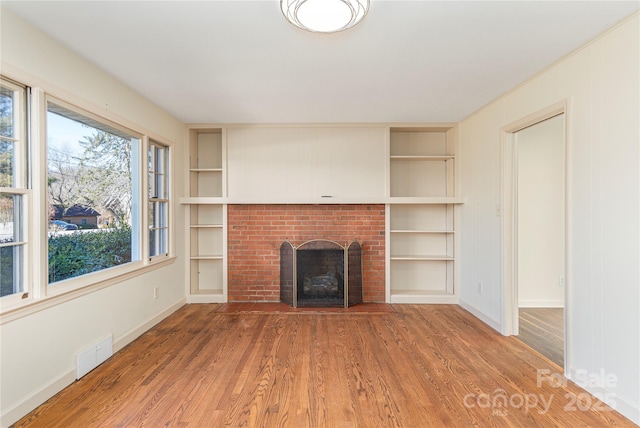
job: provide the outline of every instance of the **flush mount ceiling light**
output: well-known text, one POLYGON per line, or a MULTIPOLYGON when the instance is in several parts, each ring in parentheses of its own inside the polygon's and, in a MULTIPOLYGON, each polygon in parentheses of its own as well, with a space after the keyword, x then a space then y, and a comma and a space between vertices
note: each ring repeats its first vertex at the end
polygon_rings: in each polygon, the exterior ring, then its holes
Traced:
POLYGON ((282 12, 288 21, 300 28, 311 32, 326 33, 330 33, 342 31, 352 27, 361 21, 368 12, 369 4, 369 0, 281 0, 281 8, 282 12))

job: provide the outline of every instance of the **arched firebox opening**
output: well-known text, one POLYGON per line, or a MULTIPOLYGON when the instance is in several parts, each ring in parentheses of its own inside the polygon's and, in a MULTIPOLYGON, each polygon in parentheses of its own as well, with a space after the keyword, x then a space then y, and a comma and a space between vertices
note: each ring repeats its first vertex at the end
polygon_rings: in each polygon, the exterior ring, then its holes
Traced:
POLYGON ((294 307, 326 307, 331 306, 346 307, 362 302, 362 252, 360 244, 356 241, 343 245, 331 240, 318 239, 305 242, 297 246, 289 241, 282 242, 280 249, 280 300, 294 307))

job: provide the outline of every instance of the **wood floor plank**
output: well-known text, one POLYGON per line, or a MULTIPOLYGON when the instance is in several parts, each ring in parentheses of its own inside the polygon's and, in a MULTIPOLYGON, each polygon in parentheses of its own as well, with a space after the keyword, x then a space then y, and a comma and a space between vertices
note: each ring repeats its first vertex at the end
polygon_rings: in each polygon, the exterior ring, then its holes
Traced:
POLYGON ((560 367, 564 367, 564 309, 560 308, 519 308, 519 339, 552 361, 560 367))
POLYGON ((556 367, 514 338, 502 336, 456 305, 396 305, 393 311, 377 314, 325 312, 236 313, 218 310, 220 305, 186 305, 100 366, 20 420, 15 427, 265 427, 459 427, 634 426, 618 413, 594 401, 588 410, 566 411, 574 398, 586 393, 573 384, 558 387, 548 382, 539 382, 537 372, 540 368, 556 374, 556 367), (525 407, 524 400, 538 400, 525 407))

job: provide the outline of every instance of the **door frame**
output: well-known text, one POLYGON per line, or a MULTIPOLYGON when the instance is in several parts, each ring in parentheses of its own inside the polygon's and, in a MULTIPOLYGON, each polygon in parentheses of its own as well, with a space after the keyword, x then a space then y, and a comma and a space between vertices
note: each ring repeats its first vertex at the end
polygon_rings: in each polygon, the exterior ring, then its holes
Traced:
POLYGON ((517 234, 517 149, 515 133, 523 129, 559 115, 564 114, 564 193, 564 233, 565 261, 564 266, 565 288, 564 323, 564 361, 565 369, 570 366, 570 345, 571 329, 570 292, 571 288, 570 265, 570 212, 571 208, 570 197, 570 146, 568 101, 564 100, 508 124, 501 129, 502 198, 501 203, 502 211, 501 215, 502 245, 502 297, 501 301, 502 313, 502 334, 507 335, 517 335, 519 330, 518 307, 517 234))

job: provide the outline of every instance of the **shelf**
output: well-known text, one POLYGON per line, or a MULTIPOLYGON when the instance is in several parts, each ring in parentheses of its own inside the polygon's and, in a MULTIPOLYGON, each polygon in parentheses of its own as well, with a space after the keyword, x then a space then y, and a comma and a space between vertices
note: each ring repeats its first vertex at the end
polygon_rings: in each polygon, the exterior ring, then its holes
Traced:
POLYGON ((392 161, 396 160, 409 161, 445 161, 455 159, 455 155, 393 155, 389 157, 392 161))
POLYGON ((458 304, 458 297, 446 291, 434 290, 427 290, 423 291, 417 290, 392 290, 390 297, 390 303, 395 304, 458 304))
POLYGON ((210 204, 219 205, 227 203, 226 200, 228 198, 218 197, 200 197, 196 196, 194 197, 186 197, 180 198, 180 204, 189 205, 205 205, 210 204))
POLYGON ((454 257, 443 255, 391 255, 390 258, 391 261, 454 261, 455 259, 454 257))
POLYGON ((306 204, 320 205, 325 204, 380 204, 413 205, 417 204, 428 205, 443 205, 464 204, 464 198, 460 197, 378 197, 358 199, 350 198, 331 198, 313 197, 301 199, 279 198, 245 198, 223 197, 201 197, 196 196, 180 198, 179 203, 185 205, 200 205, 241 204, 275 204, 279 205, 306 204))
POLYGON ((452 230, 390 230, 390 233, 403 234, 453 234, 456 232, 452 230))
POLYGON ((206 172, 215 173, 221 172, 224 170, 221 168, 193 168, 189 170, 190 172, 199 173, 203 172, 208 173, 206 172))
MULTIPOLYGON (((213 295, 222 296, 223 292, 223 290, 219 289, 205 289, 201 290, 197 290, 191 294, 200 295, 206 295, 204 296, 213 295)), ((189 302, 192 303, 212 303, 210 302, 201 302, 197 301, 199 302, 189 302)), ((217 301, 213 303, 220 303, 217 301)))
POLYGON ((455 258, 455 205, 465 203, 462 197, 456 197, 456 132, 454 128, 443 129, 412 127, 408 128, 391 128, 389 166, 389 241, 388 245, 389 287, 388 294, 390 303, 457 303, 457 296, 454 289, 455 258))

